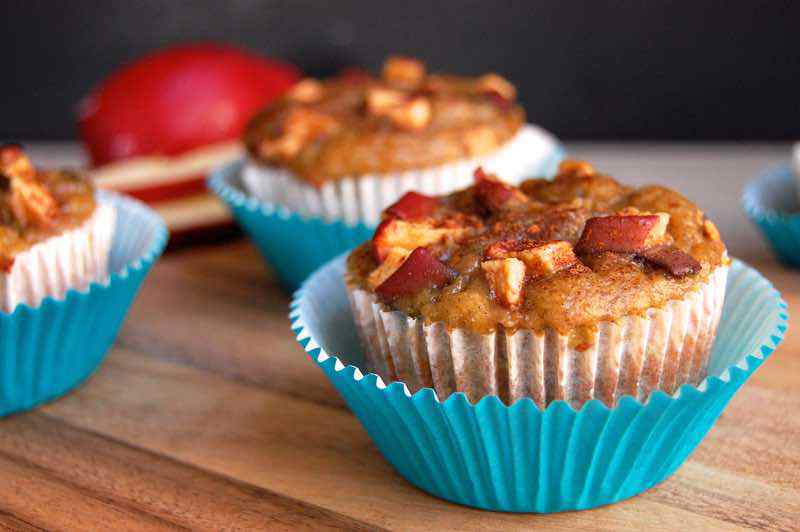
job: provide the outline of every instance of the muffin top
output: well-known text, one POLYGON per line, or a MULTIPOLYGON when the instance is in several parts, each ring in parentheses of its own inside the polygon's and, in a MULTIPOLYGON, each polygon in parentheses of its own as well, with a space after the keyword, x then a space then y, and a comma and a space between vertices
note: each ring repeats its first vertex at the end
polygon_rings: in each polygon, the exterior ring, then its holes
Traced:
POLYGON ((0 149, 0 269, 8 273, 13 265, 15 256, 35 244, 80 224, 90 217, 95 208, 94 188, 90 180, 79 174, 67 171, 36 170, 18 145, 2 145, 0 149))
POLYGON ((430 323, 440 321, 451 327, 487 333, 500 327, 513 331, 522 328, 541 331, 548 327, 570 336, 575 345, 591 341, 598 321, 613 321, 682 298, 707 280, 714 269, 729 262, 724 245, 714 224, 691 202, 678 193, 660 186, 627 187, 596 171, 586 162, 564 161, 555 180, 531 179, 514 188, 478 168, 474 186, 438 199, 410 192, 386 210, 372 240, 356 249, 348 259, 348 281, 374 293, 384 304, 430 323))
POLYGON ((391 57, 384 64, 380 78, 363 73, 344 75, 325 81, 305 79, 252 120, 245 133, 245 142, 252 157, 263 164, 288 169, 295 175, 315 186, 344 177, 396 172, 435 166, 462 159, 487 155, 513 137, 524 122, 524 111, 516 102, 516 88, 497 74, 491 73, 475 78, 427 73, 425 65, 419 61, 403 57, 391 57))

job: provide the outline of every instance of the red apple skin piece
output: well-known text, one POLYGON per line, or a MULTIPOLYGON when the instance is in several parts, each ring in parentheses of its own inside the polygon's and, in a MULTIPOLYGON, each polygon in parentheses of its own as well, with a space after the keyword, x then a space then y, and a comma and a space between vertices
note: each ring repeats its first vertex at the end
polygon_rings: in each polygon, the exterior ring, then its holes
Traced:
POLYGON ((649 234, 660 220, 657 215, 613 215, 609 216, 590 218, 586 223, 582 234, 575 248, 576 252, 586 254, 605 252, 636 253, 643 251, 649 234))
POLYGON ((414 220, 424 218, 431 215, 440 204, 439 199, 410 191, 401 197, 398 201, 387 208, 385 212, 390 216, 406 220, 414 220))
POLYGON ((686 253, 674 246, 665 245, 647 249, 640 254, 647 262, 657 267, 663 268, 675 277, 682 277, 698 273, 702 268, 701 264, 690 255, 686 253))
POLYGON ((375 293, 383 300, 389 302, 408 294, 430 287, 437 287, 452 281, 457 276, 457 272, 439 260, 426 248, 421 247, 415 249, 398 269, 380 285, 375 289, 375 293))
POLYGON ((475 193, 480 202, 492 211, 500 211, 527 202, 527 197, 519 189, 498 180, 493 176, 488 175, 480 166, 474 171, 475 185, 475 193))
POLYGON ((95 166, 135 156, 156 154, 173 155, 206 145, 238 138, 252 115, 287 90, 301 78, 299 70, 290 64, 265 58, 230 46, 206 43, 181 46, 155 52, 115 72, 103 81, 82 100, 78 112, 79 130, 95 166))

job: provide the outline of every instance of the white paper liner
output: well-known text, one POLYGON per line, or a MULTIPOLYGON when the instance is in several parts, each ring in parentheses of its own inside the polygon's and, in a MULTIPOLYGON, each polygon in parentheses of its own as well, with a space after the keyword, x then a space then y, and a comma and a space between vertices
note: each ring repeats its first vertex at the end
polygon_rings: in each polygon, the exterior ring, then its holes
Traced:
POLYGON ((497 151, 486 157, 469 159, 432 168, 404 172, 343 178, 317 188, 295 177, 287 170, 266 166, 252 160, 247 161, 242 173, 243 184, 249 193, 262 201, 279 204, 305 216, 322 218, 329 221, 341 220, 350 225, 363 224, 373 227, 379 223, 381 211, 411 190, 430 195, 441 195, 470 186, 473 182, 473 173, 477 165, 502 177, 504 181, 516 184, 525 178, 536 177, 546 163, 557 153, 558 145, 550 134, 536 126, 524 125, 516 135, 497 151))
POLYGON ((503 331, 481 334, 463 329, 449 330, 441 321, 430 324, 387 308, 373 294, 358 287, 346 278, 348 296, 365 353, 367 369, 377 374, 386 382, 400 381, 405 383, 411 393, 426 387, 433 388, 442 401, 455 392, 464 392, 473 404, 486 395, 495 395, 508 404, 527 396, 543 408, 553 400, 564 400, 576 409, 594 397, 612 408, 623 395, 630 395, 642 402, 656 389, 672 394, 681 384, 699 384, 707 374, 708 360, 723 306, 728 267, 718 267, 702 287, 682 300, 671 301, 662 308, 649 309, 644 316, 627 316, 615 322, 600 322, 593 344, 581 351, 570 346, 567 337, 549 329, 542 333, 522 329, 510 335, 503 331))
POLYGON ((115 226, 116 214, 113 206, 98 202, 91 217, 80 226, 36 244, 27 250, 16 255, 10 273, 0 273, 0 302, 3 312, 10 313, 20 302, 35 307, 46 297, 63 298, 68 289, 85 290, 91 282, 103 282, 108 276, 108 260, 115 226))

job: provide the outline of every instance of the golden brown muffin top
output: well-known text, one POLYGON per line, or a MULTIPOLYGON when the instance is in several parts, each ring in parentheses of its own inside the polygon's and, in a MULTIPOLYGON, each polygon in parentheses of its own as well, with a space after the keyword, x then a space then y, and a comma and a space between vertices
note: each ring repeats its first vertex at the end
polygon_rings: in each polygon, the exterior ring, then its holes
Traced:
POLYGON ((95 208, 94 188, 91 182, 83 176, 72 172, 36 170, 18 145, 2 145, 0 149, 0 270, 7 272, 11 270, 16 255, 35 244, 69 229, 76 227, 90 217, 95 208))
POLYGON ((252 157, 263 164, 285 168, 314 186, 348 176, 380 174, 432 167, 462 159, 487 155, 512 138, 524 122, 524 111, 516 102, 516 88, 497 74, 492 73, 473 78, 428 73, 423 63, 406 57, 391 57, 385 62, 381 76, 377 78, 364 73, 346 75, 323 81, 308 79, 302 81, 251 121, 245 133, 245 142, 252 157))
POLYGON ((583 162, 566 161, 553 181, 532 178, 515 188, 477 169, 475 186, 437 199, 411 192, 384 211, 383 219, 372 240, 356 249, 348 258, 348 277, 363 288, 373 292, 387 305, 411 316, 485 333, 501 327, 511 331, 523 328, 538 331, 550 328, 571 336, 576 345, 590 340, 599 321, 613 321, 681 298, 707 281, 712 271, 728 262, 725 247, 714 224, 691 202, 675 191, 660 186, 626 187, 583 162))

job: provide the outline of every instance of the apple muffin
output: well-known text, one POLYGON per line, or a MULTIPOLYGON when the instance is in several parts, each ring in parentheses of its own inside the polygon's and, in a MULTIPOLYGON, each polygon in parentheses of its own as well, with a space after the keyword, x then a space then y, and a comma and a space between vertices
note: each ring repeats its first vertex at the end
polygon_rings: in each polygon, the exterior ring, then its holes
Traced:
POLYGON ((525 113, 516 100, 516 87, 495 72, 474 78, 429 73, 422 62, 406 57, 391 57, 385 62, 380 76, 353 72, 326 80, 305 79, 251 121, 243 138, 250 154, 242 176, 248 190, 263 200, 281 204, 302 214, 376 225, 382 209, 405 192, 414 189, 437 195, 467 186, 476 163, 503 173, 511 180, 541 169, 556 147, 551 137, 537 128, 525 125, 525 113))
POLYGON ((19 304, 38 305, 44 297, 61 298, 69 288, 83 290, 93 281, 99 282, 107 278, 108 256, 114 227, 115 213, 113 207, 96 201, 93 183, 83 175, 69 171, 36 169, 18 145, 2 145, 0 149, 0 299, 3 312, 11 312, 19 304))
POLYGON ((672 394, 681 384, 698 384, 706 375, 708 360, 722 307, 729 259, 717 229, 698 207, 676 192, 658 185, 632 189, 599 172, 583 161, 562 162, 555 180, 531 179, 513 187, 478 167, 473 187, 437 198, 411 192, 386 209, 372 240, 355 249, 347 260, 346 286, 366 353, 366 366, 387 381, 403 381, 412 391, 431 386, 442 400, 454 392, 464 392, 473 402, 494 394, 509 404, 526 396, 542 407, 555 400, 564 400, 576 408, 592 398, 612 406, 625 394, 644 402, 655 389, 672 394))

